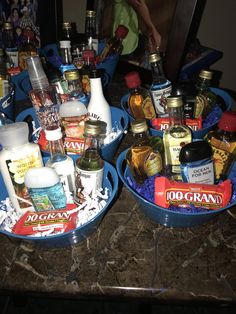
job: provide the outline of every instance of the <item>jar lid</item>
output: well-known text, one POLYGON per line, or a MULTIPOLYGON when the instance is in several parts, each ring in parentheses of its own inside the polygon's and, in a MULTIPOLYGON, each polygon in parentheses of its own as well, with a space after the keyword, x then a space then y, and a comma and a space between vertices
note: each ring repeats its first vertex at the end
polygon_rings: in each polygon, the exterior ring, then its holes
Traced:
POLYGON ((79 79, 80 75, 79 76, 79 72, 76 68, 75 70, 66 70, 64 73, 66 80, 74 80, 79 79))
POLYGON ((133 71, 128 73, 127 73, 124 78, 125 78, 125 81, 128 88, 135 88, 139 86, 140 84, 141 86, 141 81, 139 73, 137 71, 133 71))
POLYGON ((93 135, 91 136, 105 135, 106 133, 106 131, 107 123, 103 121, 97 120, 88 120, 86 121, 85 122, 85 127, 84 131, 85 135, 93 135))
POLYGON ((159 62, 157 61, 161 60, 161 57, 159 53, 157 52, 149 54, 149 63, 159 62))
POLYGON ((13 29, 13 25, 12 22, 4 22, 3 27, 3 29, 8 30, 9 30, 13 29))
POLYGON ((49 141, 53 141, 58 140, 62 138, 62 134, 61 127, 54 129, 47 129, 43 132, 45 132, 46 139, 49 141))
POLYGON ((146 132, 148 130, 148 126, 147 125, 146 120, 142 119, 136 119, 138 120, 134 120, 131 124, 131 131, 134 133, 139 133, 146 132))
POLYGON ((120 24, 120 26, 119 24, 115 32, 115 36, 121 39, 124 39, 127 35, 129 31, 129 29, 125 26, 120 24))
POLYGON ((230 132, 236 132, 236 112, 234 111, 225 111, 223 112, 218 124, 218 128, 225 131, 230 132))
POLYGON ((70 22, 64 22, 63 25, 63 29, 71 29, 72 27, 70 22))
POLYGON ((200 78, 211 80, 213 75, 212 71, 206 70, 201 70, 200 74, 199 75, 200 78))
POLYGON ((28 125, 26 122, 15 122, 15 123, 3 125, 0 129, 0 143, 3 147, 7 148, 11 148, 23 145, 27 143, 28 143, 29 130, 28 125))
POLYGON ((183 101, 182 96, 169 96, 168 98, 167 96, 167 101, 166 106, 169 108, 175 108, 182 107, 183 105, 183 101))
POLYGON ((86 17, 96 17, 96 12, 92 10, 87 10, 86 13, 86 17))
POLYGON ((188 163, 197 161, 208 158, 211 158, 213 154, 211 146, 209 143, 203 140, 196 140, 198 141, 194 141, 183 146, 180 151, 179 157, 179 161, 182 163, 188 163))

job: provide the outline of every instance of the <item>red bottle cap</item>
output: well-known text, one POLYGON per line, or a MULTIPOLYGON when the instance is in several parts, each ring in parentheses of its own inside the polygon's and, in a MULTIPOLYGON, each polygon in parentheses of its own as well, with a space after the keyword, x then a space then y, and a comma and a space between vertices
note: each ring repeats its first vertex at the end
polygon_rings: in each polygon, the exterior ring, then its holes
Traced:
POLYGON ((232 111, 224 111, 219 121, 218 126, 219 129, 229 132, 236 132, 236 112, 232 111))
POLYGON ((139 86, 140 84, 141 86, 141 80, 138 72, 134 71, 132 71, 125 75, 125 81, 128 88, 135 88, 139 86))
POLYGON ((127 35, 129 31, 129 29, 123 25, 118 25, 118 26, 115 32, 115 35, 117 38, 124 39, 127 35))

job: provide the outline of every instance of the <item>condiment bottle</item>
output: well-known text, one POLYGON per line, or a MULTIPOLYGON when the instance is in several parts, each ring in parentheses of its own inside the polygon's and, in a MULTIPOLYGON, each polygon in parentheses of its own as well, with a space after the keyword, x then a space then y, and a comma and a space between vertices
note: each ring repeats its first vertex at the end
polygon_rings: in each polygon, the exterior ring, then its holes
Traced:
POLYGON ((161 150, 153 149, 151 138, 148 131, 148 127, 146 121, 143 119, 137 119, 131 123, 131 130, 133 134, 133 138, 134 142, 130 149, 128 151, 126 155, 126 159, 129 166, 134 179, 138 184, 142 184, 149 176, 152 176, 158 173, 162 173, 163 167, 162 153, 161 150))
POLYGON ((107 124, 106 131, 109 135, 112 131, 112 127, 111 110, 109 105, 103 93, 101 78, 100 70, 98 69, 92 69, 90 72, 90 77, 91 95, 90 100, 88 106, 88 114, 90 119, 95 120, 99 120, 103 121, 107 124))
POLYGON ((211 147, 209 143, 204 140, 197 140, 187 144, 181 148, 179 157, 181 174, 182 180, 185 182, 203 184, 215 184, 215 174, 214 165, 213 152, 211 147))
POLYGON ((168 116, 168 114, 166 106, 166 98, 170 95, 172 90, 172 86, 171 82, 167 79, 163 70, 162 64, 162 60, 160 55, 158 52, 154 52, 149 55, 149 63, 151 67, 152 77, 152 83, 150 89, 150 90, 155 108, 158 117, 163 117, 168 116))
POLYGON ((75 202, 79 203, 83 202, 86 198, 86 196, 92 196, 96 191, 102 187, 103 176, 104 166, 104 162, 100 155, 100 148, 101 138, 105 136, 106 132, 106 123, 102 121, 95 121, 89 120, 85 122, 84 138, 85 136, 84 150, 81 156, 76 161, 76 177, 75 186, 76 184, 75 202))
POLYGON ((17 122, 15 123, 3 125, 0 129, 0 142, 3 147, 0 153, 0 164, 1 172, 11 201, 15 209, 23 212, 28 210, 32 210, 32 206, 30 200, 24 181, 24 176, 28 169, 35 167, 39 167, 43 166, 43 163, 39 145, 34 143, 29 143, 28 139, 29 133, 29 129, 26 122, 17 122))
POLYGON ((36 211, 44 211, 49 210, 62 209, 66 207, 66 196, 62 184, 58 175, 55 170, 50 167, 35 167, 37 168, 32 168, 27 171, 24 178, 26 187, 27 187, 29 195, 36 211))
POLYGON ((212 110, 217 101, 217 97, 215 93, 210 90, 210 85, 213 74, 212 71, 206 70, 201 70, 201 71, 198 78, 196 82, 197 95, 196 97, 194 114, 195 118, 197 118, 201 115, 204 119, 212 110))
POLYGON ((123 49, 123 45, 122 42, 124 38, 126 38, 127 35, 129 31, 128 28, 123 25, 118 25, 118 26, 115 32, 115 36, 107 40, 106 44, 103 50, 100 55, 100 61, 102 61, 106 58, 114 54, 121 54, 123 49))
POLYGON ((179 154, 182 147, 188 143, 192 142, 192 134, 190 128, 183 124, 183 101, 181 96, 176 97, 169 96, 167 99, 167 108, 169 115, 169 127, 164 130, 163 137, 164 146, 165 152, 165 156, 166 176, 174 180, 181 180, 180 171, 180 167, 179 154))
POLYGON ((75 190, 75 186, 74 177, 75 172, 73 159, 67 155, 66 155, 62 138, 62 133, 61 128, 60 128, 50 130, 48 129, 45 130, 45 136, 49 143, 50 157, 46 162, 46 166, 53 168, 59 176, 65 192, 67 200, 67 203, 73 203, 73 195, 75 190))
POLYGON ((70 100, 62 103, 59 110, 59 114, 61 118, 61 123, 65 135, 64 140, 64 146, 67 153, 80 154, 82 153, 84 144, 84 122, 88 119, 87 115, 88 111, 86 107, 83 103, 76 99, 74 100, 70 100))
POLYGON ((128 100, 128 105, 132 115, 135 119, 141 119, 145 118, 149 120, 153 119, 157 116, 156 115, 153 103, 150 95, 148 90, 143 87, 141 87, 141 80, 138 72, 134 71, 132 71, 125 75, 125 78, 126 84, 130 91, 130 94, 128 100))
POLYGON ((216 179, 218 180, 222 179, 223 180, 227 178, 229 174, 235 160, 236 156, 236 112, 232 111, 223 112, 218 124, 218 129, 210 132, 206 135, 205 139, 209 142, 213 150, 213 157, 215 161, 215 169, 216 179))

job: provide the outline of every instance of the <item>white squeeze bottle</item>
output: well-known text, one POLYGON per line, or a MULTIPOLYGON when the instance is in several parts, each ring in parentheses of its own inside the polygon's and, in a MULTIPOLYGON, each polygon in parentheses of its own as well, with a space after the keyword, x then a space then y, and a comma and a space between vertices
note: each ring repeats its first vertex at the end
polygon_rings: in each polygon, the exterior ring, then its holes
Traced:
POLYGON ((107 125, 106 134, 108 134, 112 132, 112 127, 111 110, 109 105, 107 101, 104 96, 102 87, 101 76, 99 69, 92 69, 89 74, 90 80, 91 95, 90 100, 88 106, 88 114, 90 119, 93 120, 100 120, 106 122, 107 125))
POLYGON ((29 133, 28 124, 25 122, 18 122, 10 124, 4 125, 0 128, 0 142, 3 148, 0 153, 0 167, 3 179, 11 201, 14 208, 22 212, 22 214, 28 210, 33 210, 26 186, 25 187, 24 178, 25 174, 30 168, 43 166, 43 163, 39 145, 34 143, 29 143, 28 139, 29 133))
POLYGON ((35 209, 37 211, 55 210, 62 209, 66 207, 66 196, 62 184, 58 175, 54 169, 50 167, 38 167, 36 168, 32 168, 27 171, 25 175, 25 184, 28 189, 29 194, 35 209))

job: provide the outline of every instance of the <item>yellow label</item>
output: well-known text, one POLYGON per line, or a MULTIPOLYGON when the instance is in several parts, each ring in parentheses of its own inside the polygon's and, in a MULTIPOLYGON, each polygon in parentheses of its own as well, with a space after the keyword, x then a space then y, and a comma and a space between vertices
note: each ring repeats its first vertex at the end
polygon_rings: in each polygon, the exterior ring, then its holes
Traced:
POLYGON ((162 160, 161 156, 159 152, 151 152, 146 159, 144 165, 144 169, 147 176, 152 176, 156 174, 161 172, 163 166, 162 164, 162 160))
POLYGON ((214 162, 215 164, 215 173, 216 179, 219 179, 221 174, 222 174, 224 167, 224 166, 227 162, 230 155, 230 153, 216 147, 212 146, 214 162))
POLYGON ((156 116, 154 107, 150 96, 146 97, 143 101, 143 111, 146 119, 154 119, 156 116))

